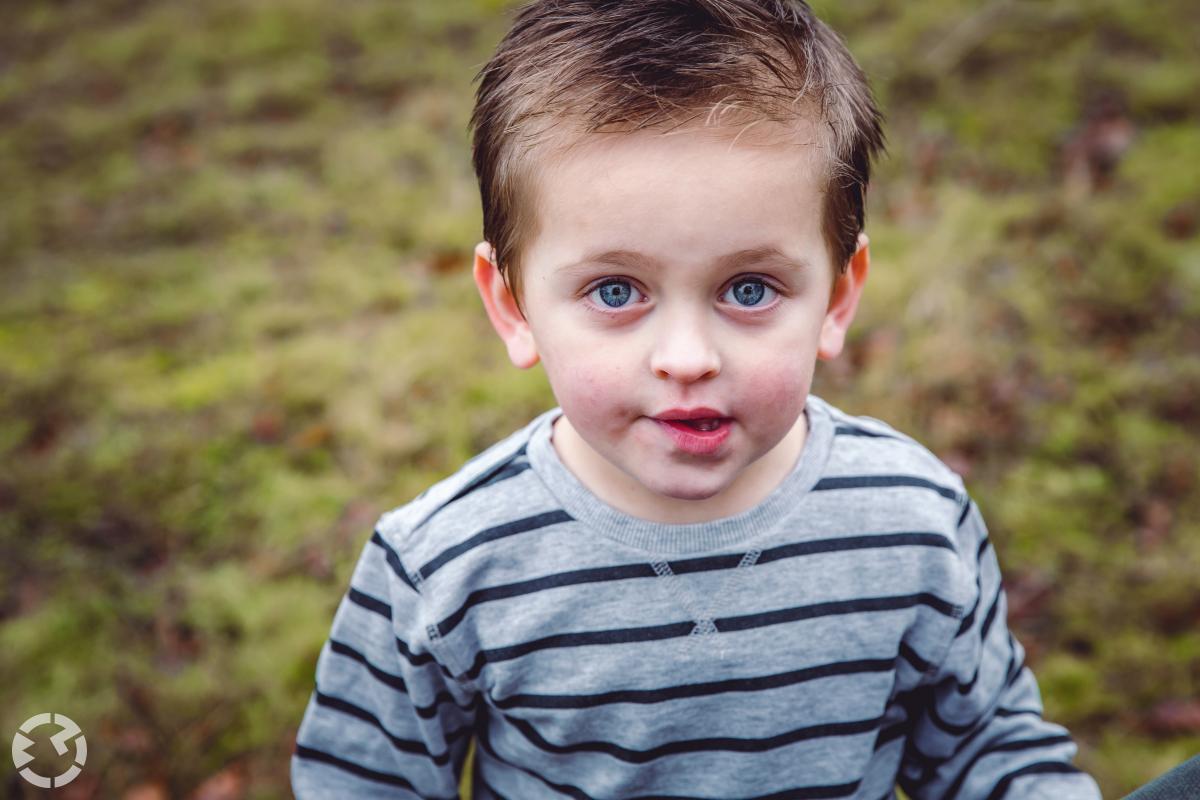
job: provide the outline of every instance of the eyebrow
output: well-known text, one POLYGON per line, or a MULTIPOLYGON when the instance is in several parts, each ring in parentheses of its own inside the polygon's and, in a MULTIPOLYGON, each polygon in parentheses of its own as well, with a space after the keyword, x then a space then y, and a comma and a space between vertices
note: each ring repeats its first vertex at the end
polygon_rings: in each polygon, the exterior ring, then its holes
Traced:
MULTIPOLYGON (((714 264, 722 270, 731 270, 764 262, 775 262, 800 272, 808 271, 810 267, 807 261, 792 258, 776 247, 772 246, 760 246, 739 250, 719 257, 714 264)), ((641 268, 649 269, 660 266, 659 262, 654 258, 636 251, 621 249, 614 249, 587 254, 578 261, 562 267, 560 271, 578 271, 592 264, 607 264, 620 267, 641 268)))

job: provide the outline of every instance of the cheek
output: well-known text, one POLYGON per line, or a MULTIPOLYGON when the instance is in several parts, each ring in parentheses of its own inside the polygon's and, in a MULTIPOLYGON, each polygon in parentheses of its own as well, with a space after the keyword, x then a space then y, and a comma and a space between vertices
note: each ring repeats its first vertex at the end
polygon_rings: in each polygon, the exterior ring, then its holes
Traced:
POLYGON ((555 361, 546 363, 546 371, 557 399, 574 420, 614 420, 619 409, 625 406, 632 397, 629 373, 622 366, 600 356, 582 362, 577 357, 566 362, 555 361))
POLYGON ((782 363, 776 362, 740 379, 742 398, 760 408, 792 411, 802 408, 812 382, 812 369, 807 369, 793 358, 782 363))

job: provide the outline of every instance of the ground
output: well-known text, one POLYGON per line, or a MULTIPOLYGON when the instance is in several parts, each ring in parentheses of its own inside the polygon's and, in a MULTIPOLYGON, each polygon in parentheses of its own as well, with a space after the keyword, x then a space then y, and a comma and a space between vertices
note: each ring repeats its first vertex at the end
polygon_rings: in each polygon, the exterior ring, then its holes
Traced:
MULTIPOLYGON (((82 0, 10 6, 0 29, 0 461, 0 732, 43 710, 71 715, 89 737, 89 765, 62 797, 287 797, 287 759, 334 609, 373 521, 551 403, 542 373, 514 371, 488 326, 467 271, 481 225, 465 130, 473 76, 504 29, 508 4, 483 0, 316 2, 82 0)), ((873 273, 847 355, 818 372, 816 391, 850 412, 881 417, 920 439, 962 474, 989 523, 1007 580, 1014 628, 1040 681, 1049 717, 1068 726, 1081 743, 1079 761, 1114 798, 1200 751, 1200 281, 1200 96, 1199 5, 1185 0, 822 2, 813 5, 841 31, 871 76, 888 116, 890 149, 870 197, 873 273)))

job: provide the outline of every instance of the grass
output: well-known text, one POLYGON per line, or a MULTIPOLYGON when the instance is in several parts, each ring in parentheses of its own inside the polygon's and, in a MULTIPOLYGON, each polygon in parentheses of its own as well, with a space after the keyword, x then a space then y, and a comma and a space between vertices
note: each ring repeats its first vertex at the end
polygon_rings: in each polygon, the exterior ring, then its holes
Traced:
MULTIPOLYGON (((12 7, 0 32, 0 286, 0 671, 2 731, 48 708, 74 717, 93 745, 75 795, 117 797, 138 788, 183 796, 216 779, 248 798, 287 796, 287 758, 331 616, 373 520, 553 402, 541 373, 512 370, 482 313, 467 270, 480 223, 465 131, 473 76, 504 29, 507 4, 482 0, 243 3, 103 1, 12 7)), ((1200 190, 1189 167, 1200 147, 1200 63, 1191 34, 1200 23, 1194 3, 1057 2, 816 2, 872 75, 889 117, 890 152, 871 194, 872 277, 847 355, 820 371, 816 391, 849 411, 880 416, 921 439, 962 473, 990 524, 1012 599, 1013 625, 1038 676, 1049 714, 1081 741, 1080 763, 1117 797, 1200 750, 1199 697, 1200 429, 1200 190), (1134 135, 1108 171, 1087 168, 1085 140, 1107 107, 1134 135)))

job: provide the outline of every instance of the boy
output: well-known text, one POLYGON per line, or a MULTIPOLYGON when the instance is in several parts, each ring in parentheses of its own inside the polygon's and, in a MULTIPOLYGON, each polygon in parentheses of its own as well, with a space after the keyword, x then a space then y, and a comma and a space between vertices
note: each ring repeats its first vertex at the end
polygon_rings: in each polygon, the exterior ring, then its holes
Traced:
POLYGON ((473 798, 890 798, 898 784, 913 798, 1098 798, 1096 784, 1070 764, 1076 747, 1062 728, 1044 721, 1036 683, 1008 629, 996 556, 960 479, 918 444, 874 419, 851 417, 809 394, 815 361, 838 356, 869 271, 862 202, 872 159, 882 147, 880 118, 865 80, 841 42, 798 0, 541 0, 524 8, 482 74, 472 126, 487 240, 475 250, 474 273, 487 313, 516 367, 542 363, 560 407, 547 411, 405 506, 383 515, 357 566, 317 668, 317 686, 298 735, 291 776, 297 797, 456 797, 469 742, 476 739, 473 798))

